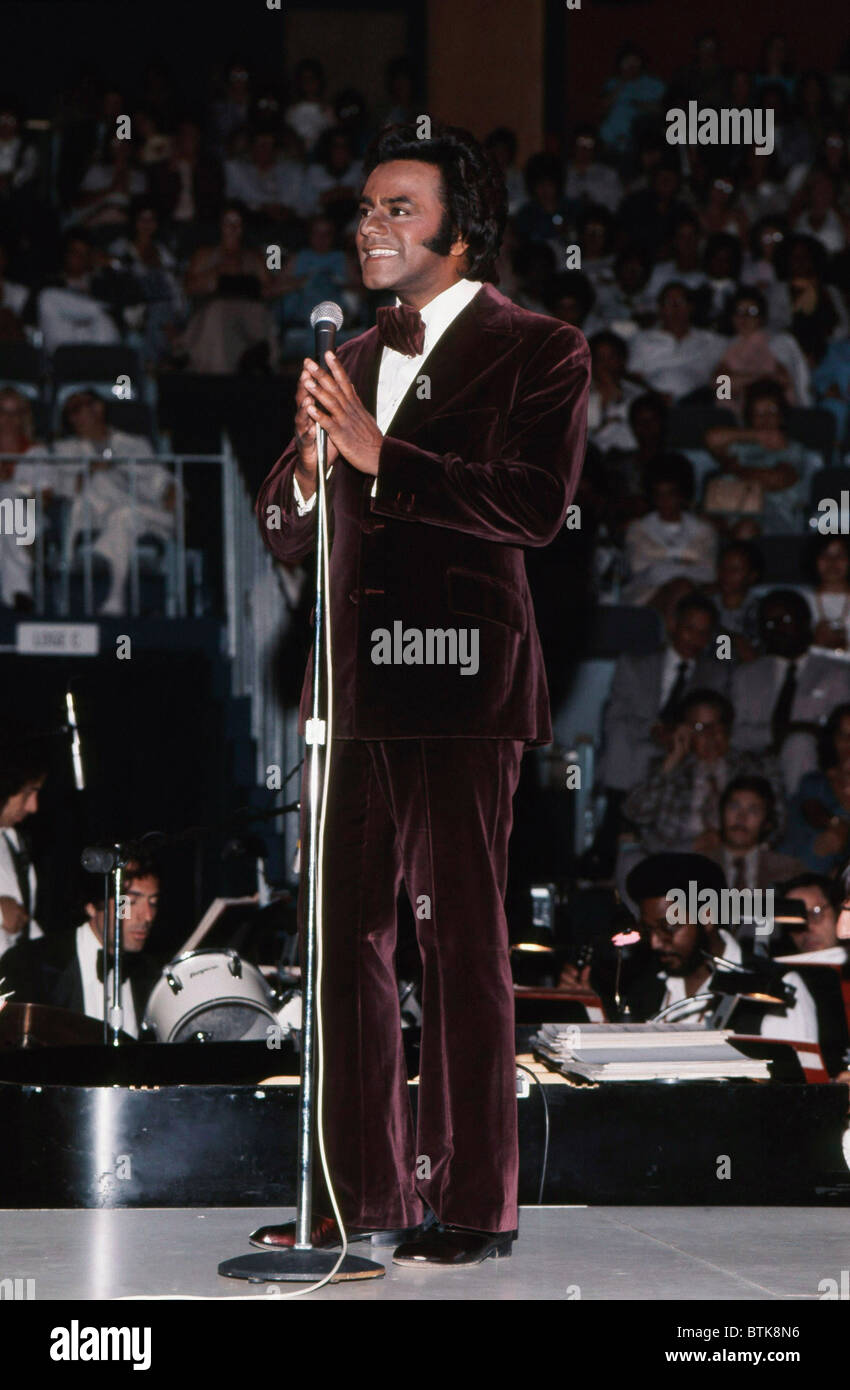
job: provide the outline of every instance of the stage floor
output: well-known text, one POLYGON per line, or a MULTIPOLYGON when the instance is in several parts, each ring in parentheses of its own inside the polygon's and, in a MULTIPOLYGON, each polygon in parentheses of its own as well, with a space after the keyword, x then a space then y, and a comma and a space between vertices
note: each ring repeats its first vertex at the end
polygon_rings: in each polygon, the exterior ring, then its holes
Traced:
MULTIPOLYGON (((818 1300, 818 1284, 829 1277, 840 1281, 850 1238, 850 1210, 843 1208, 652 1207, 532 1207, 521 1209, 520 1237, 510 1259, 491 1260, 470 1271, 411 1270, 392 1266, 392 1250, 358 1243, 352 1249, 387 1265, 386 1278, 329 1286, 307 1298, 339 1300, 605 1300, 818 1300)), ((217 1265, 223 1259, 250 1251, 245 1237, 256 1226, 293 1214, 261 1209, 230 1209, 0 1211, 0 1278, 33 1279, 36 1300, 114 1299, 131 1296, 266 1297, 265 1288, 218 1277, 217 1265)), ((282 1293, 298 1287, 277 1285, 282 1293)))

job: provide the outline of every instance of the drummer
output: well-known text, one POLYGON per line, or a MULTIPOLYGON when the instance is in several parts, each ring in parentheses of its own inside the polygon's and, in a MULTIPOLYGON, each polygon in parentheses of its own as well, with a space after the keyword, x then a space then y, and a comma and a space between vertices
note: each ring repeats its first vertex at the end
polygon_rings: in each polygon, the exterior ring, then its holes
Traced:
MULTIPOLYGON (((99 889, 89 894, 85 907, 86 920, 74 930, 51 933, 37 941, 20 942, 3 956, 4 992, 12 990, 14 1002, 46 1004, 85 1014, 96 1019, 103 1019, 102 949, 105 913, 102 877, 86 878, 99 889)), ((159 906, 160 878, 154 862, 143 854, 132 856, 123 873, 121 910, 124 984, 122 988, 123 1031, 137 1038, 149 995, 161 972, 161 966, 143 953, 159 906)), ((110 938, 115 906, 110 902, 110 938)))

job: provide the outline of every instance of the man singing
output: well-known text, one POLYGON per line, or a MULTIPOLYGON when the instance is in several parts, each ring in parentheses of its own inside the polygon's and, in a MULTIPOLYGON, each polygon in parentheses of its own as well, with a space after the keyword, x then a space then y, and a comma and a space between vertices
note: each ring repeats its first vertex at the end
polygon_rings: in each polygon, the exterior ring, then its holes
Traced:
MULTIPOLYGON (((589 380, 589 348, 577 329, 516 307, 493 287, 494 265, 505 220, 505 187, 467 131, 434 126, 430 139, 418 139, 415 126, 384 129, 367 154, 356 238, 364 285, 397 295, 397 307, 378 309, 378 325, 327 356, 328 371, 307 358, 296 391, 295 437, 261 487, 256 510, 271 551, 288 564, 305 559, 315 544, 316 426, 327 431, 331 519, 330 600, 333 652, 333 729, 325 845, 323 1015, 325 1026, 325 1122, 330 1169, 344 1221, 354 1237, 399 1230, 407 1236, 393 1253, 396 1264, 463 1267, 509 1253, 516 1233, 518 1164, 514 1008, 504 901, 512 807, 523 750, 552 740, 548 694, 522 548, 549 544, 564 524, 583 460, 589 380), (423 969, 421 1061, 416 1129, 410 1110, 394 965, 397 895, 402 880, 414 909, 423 969), (451 659, 464 645, 479 655, 475 663, 451 659)), ((258 1230, 252 1240, 265 1248, 294 1244, 294 1223, 258 1230)), ((313 1244, 339 1244, 337 1225, 326 1215, 314 1221, 313 1244)), ((301 704, 302 725, 311 700, 309 668, 301 704)))

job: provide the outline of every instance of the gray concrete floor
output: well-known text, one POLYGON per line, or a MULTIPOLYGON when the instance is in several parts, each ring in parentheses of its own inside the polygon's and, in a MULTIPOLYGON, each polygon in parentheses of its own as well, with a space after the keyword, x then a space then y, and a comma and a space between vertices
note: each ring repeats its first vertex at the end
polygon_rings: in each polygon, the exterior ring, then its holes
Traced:
MULTIPOLYGON (((850 1208, 547 1207, 522 1209, 519 1240, 510 1259, 491 1260, 469 1271, 414 1270, 391 1266, 392 1250, 357 1242, 351 1252, 378 1260, 388 1268, 386 1278, 338 1284, 305 1297, 338 1300, 529 1300, 680 1299, 704 1301, 817 1300, 820 1280, 836 1279, 850 1266, 850 1208)), ((237 1295, 267 1298, 264 1288, 217 1276, 217 1264, 227 1257, 250 1252, 246 1237, 254 1227, 292 1214, 265 1209, 232 1209, 0 1211, 0 1278, 34 1278, 36 1300, 73 1300, 187 1296, 214 1299, 237 1295)), ((283 1293, 297 1285, 276 1285, 283 1293)))

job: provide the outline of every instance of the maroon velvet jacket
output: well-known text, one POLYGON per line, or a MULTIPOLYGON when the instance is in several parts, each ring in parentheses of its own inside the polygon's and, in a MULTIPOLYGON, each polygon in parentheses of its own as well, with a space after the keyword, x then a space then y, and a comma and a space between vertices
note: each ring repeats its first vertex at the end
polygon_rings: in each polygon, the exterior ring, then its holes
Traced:
MULTIPOLYGON (((522 548, 549 544, 563 524, 583 463, 590 372, 588 343, 577 329, 519 308, 487 283, 445 331, 418 373, 430 377, 431 399, 419 400, 415 380, 400 404, 381 446, 376 499, 369 498, 374 480, 338 457, 329 480, 331 621, 334 658, 334 737, 367 739, 427 737, 499 737, 539 744, 552 740, 548 693, 522 548), (405 629, 478 628, 479 670, 463 676, 458 665, 373 665, 373 631, 401 621, 405 629)), ((316 511, 298 518, 292 488, 296 449, 292 441, 263 483, 255 506, 266 543, 279 559, 291 564, 303 560, 314 547, 316 511), (271 505, 282 509, 280 530, 267 525, 271 505)), ((374 328, 340 346, 338 355, 366 407, 374 414, 381 346, 374 328)), ((302 724, 310 708, 311 670, 309 663, 301 700, 302 724)))

